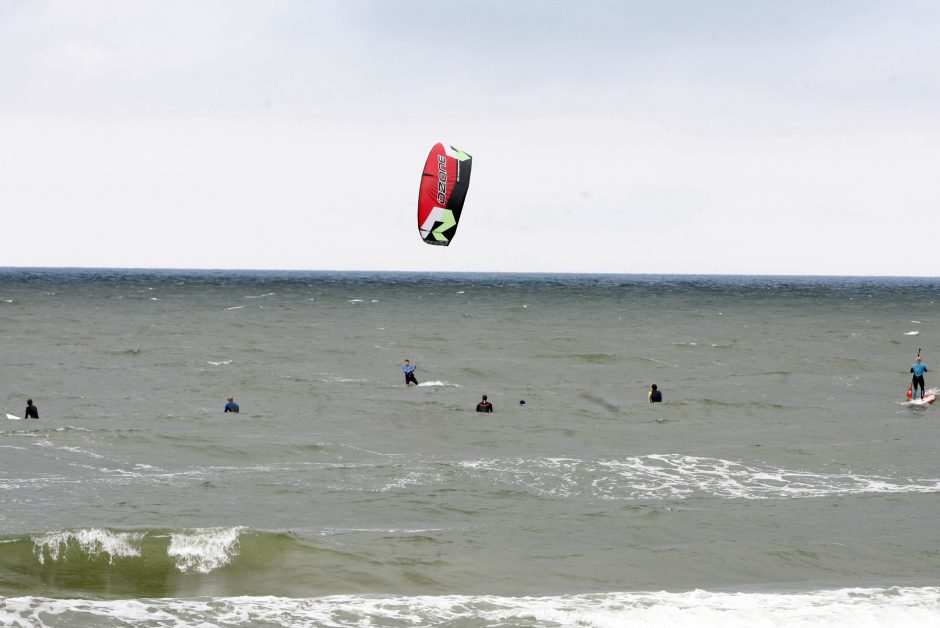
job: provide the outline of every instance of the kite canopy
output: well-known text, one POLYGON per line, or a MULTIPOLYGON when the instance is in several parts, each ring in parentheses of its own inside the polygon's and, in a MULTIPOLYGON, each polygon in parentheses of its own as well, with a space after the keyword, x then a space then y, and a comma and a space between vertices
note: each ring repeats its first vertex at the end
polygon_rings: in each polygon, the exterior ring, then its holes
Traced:
POLYGON ((471 171, 472 157, 457 148, 437 142, 432 148, 425 163, 420 183, 418 205, 418 224, 420 236, 428 244, 445 246, 449 245, 456 231, 467 192, 471 171))

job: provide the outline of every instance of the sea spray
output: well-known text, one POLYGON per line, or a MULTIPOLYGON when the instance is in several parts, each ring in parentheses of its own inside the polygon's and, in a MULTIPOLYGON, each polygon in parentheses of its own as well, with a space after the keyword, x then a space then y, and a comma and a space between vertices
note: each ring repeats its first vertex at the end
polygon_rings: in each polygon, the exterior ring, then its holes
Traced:
POLYGON ((167 554, 175 559, 177 566, 182 573, 194 572, 206 574, 230 563, 233 557, 238 556, 238 547, 239 535, 243 528, 212 528, 199 530, 190 530, 172 533, 167 554))
POLYGON ((76 558, 75 553, 80 553, 83 557, 93 559, 102 556, 107 556, 109 564, 113 564, 115 559, 140 556, 140 543, 145 533, 133 532, 116 532, 99 528, 57 531, 32 536, 33 550, 40 564, 45 564, 47 560, 53 562, 63 561, 76 558))

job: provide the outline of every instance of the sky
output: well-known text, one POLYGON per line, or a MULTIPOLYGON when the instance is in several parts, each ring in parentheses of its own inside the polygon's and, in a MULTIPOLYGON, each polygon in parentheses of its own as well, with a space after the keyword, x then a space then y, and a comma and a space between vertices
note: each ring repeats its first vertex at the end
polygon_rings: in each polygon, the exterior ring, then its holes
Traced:
POLYGON ((608 273, 940 276, 940 3, 929 0, 732 0, 594 1, 266 0, 3 0, 0 14, 0 266, 608 273), (449 247, 427 246, 418 236, 416 209, 421 168, 433 143, 454 144, 474 157, 472 178, 458 231, 449 247))

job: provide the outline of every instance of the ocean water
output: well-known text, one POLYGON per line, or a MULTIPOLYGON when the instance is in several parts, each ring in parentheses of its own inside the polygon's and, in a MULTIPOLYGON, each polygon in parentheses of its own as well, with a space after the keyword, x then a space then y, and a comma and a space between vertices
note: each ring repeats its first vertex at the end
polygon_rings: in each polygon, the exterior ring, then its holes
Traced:
POLYGON ((940 279, 167 271, 0 269, 0 413, 22 417, 27 397, 37 402, 40 420, 0 419, 0 626, 25 626, 885 626, 938 625, 940 617, 940 408, 905 405, 910 365, 919 347, 929 366, 940 349, 940 279), (400 365, 406 357, 417 363, 419 386, 405 387, 400 365), (473 411, 482 393, 495 403, 493 415, 473 411), (663 390, 663 404, 646 403, 651 383, 663 390), (221 412, 230 394, 241 404, 239 415, 221 412))

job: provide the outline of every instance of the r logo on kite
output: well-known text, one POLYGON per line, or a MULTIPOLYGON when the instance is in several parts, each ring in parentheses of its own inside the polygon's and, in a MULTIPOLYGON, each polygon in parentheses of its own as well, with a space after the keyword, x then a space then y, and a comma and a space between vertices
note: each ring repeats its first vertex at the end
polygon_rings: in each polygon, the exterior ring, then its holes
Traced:
POLYGON ((437 143, 432 148, 427 158, 422 175, 419 189, 418 210, 418 227, 421 238, 428 244, 443 246, 449 245, 456 231, 468 188, 471 171, 472 157, 460 150, 442 143, 437 143))

